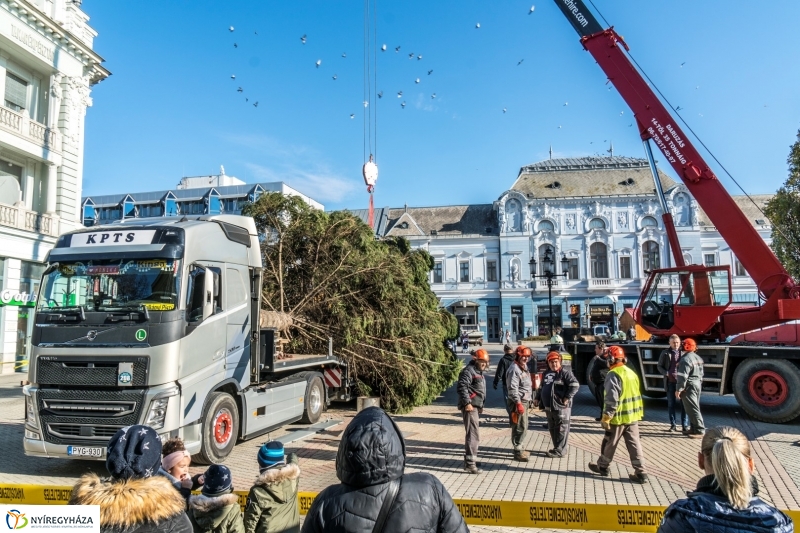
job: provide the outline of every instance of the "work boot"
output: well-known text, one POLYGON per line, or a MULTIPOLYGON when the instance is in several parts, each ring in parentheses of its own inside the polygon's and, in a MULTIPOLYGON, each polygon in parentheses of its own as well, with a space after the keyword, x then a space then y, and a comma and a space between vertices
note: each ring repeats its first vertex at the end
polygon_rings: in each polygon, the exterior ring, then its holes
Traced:
POLYGON ((636 473, 632 474, 629 474, 629 479, 635 483, 644 484, 649 482, 647 474, 643 473, 636 473))
POLYGON ((672 424, 669 429, 668 431, 670 432, 674 432, 677 431, 676 425, 674 424, 672 424))
POLYGON ((529 454, 527 451, 521 450, 514 450, 514 460, 521 462, 528 462, 529 458, 529 454))
POLYGON ((598 474, 603 477, 608 477, 610 474, 608 468, 604 468, 598 467, 600 466, 595 463, 589 463, 588 468, 593 472, 598 474))
POLYGON ((701 439, 704 435, 704 430, 703 432, 695 431, 690 431, 685 434, 690 438, 695 439, 701 439))
POLYGON ((475 464, 465 464, 463 468, 467 473, 472 474, 478 474, 482 472, 475 464))
POLYGON ((562 458, 564 457, 561 453, 554 449, 546 452, 546 456, 550 458, 562 458))

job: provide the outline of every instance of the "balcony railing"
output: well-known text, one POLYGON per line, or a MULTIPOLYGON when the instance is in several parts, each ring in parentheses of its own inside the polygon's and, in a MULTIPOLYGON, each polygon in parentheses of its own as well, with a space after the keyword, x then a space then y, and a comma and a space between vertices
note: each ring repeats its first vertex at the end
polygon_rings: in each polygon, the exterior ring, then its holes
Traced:
POLYGON ((21 138, 35 143, 40 146, 52 151, 59 151, 57 144, 57 132, 49 128, 44 125, 30 119, 23 114, 18 113, 6 107, 0 106, 0 129, 13 133, 21 138))
POLYGON ((11 206, 4 204, 0 204, 0 225, 55 237, 58 236, 58 223, 57 219, 51 216, 31 211, 22 206, 11 206))

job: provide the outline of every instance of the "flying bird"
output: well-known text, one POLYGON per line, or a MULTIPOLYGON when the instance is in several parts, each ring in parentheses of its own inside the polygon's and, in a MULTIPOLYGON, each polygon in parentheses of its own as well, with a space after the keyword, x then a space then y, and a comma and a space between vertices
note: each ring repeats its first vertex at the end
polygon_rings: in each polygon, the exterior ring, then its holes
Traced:
POLYGON ((321 59, 318 59, 315 64, 317 69, 318 68, 321 64, 321 59))
POLYGON ((258 107, 258 103, 260 102, 256 101, 253 105, 254 107, 258 107))
POLYGON ((238 48, 238 44, 236 43, 233 44, 234 48, 238 48))
POLYGON ((520 60, 519 61, 517 64, 517 66, 521 65, 524 61, 524 58, 520 60))
POLYGON ((560 129, 563 127, 560 125, 557 127, 560 129))
POLYGON ((632 123, 628 125, 630 126, 628 127, 632 127, 632 123))
POLYGON ((243 92, 243 88, 242 87, 238 87, 237 92, 241 93, 243 92))
POLYGON ((418 55, 417 58, 417 60, 421 60, 422 59, 422 55, 418 55))
POLYGON ((403 93, 403 91, 399 91, 397 94, 397 97, 400 98, 402 97, 403 93))
POLYGON ((337 76, 335 73, 332 77, 332 78, 334 81, 337 80, 337 76))
POLYGON ((675 111, 679 111, 683 109, 681 106, 677 106, 677 109, 676 107, 675 111))
POLYGON ((401 104, 401 107, 404 109, 406 107, 406 103, 404 100, 401 104))
POLYGON ((430 75, 433 73, 433 69, 430 70, 429 69, 427 74, 430 75))
POLYGON ((234 80, 235 80, 236 76, 235 75, 231 75, 231 79, 234 80))
POLYGON ((387 49, 387 45, 385 44, 383 44, 381 48, 381 50, 385 52, 387 49))
POLYGON ((355 118, 355 114, 350 114, 350 118, 353 119, 355 118))
POLYGON ((419 84, 420 82, 420 78, 416 78, 415 81, 416 84, 419 84))
POLYGON ((255 33, 253 34, 258 35, 258 32, 256 31, 253 32, 255 33))
POLYGON ((415 55, 412 51, 409 55, 409 59, 413 59, 415 55))
POLYGON ((502 112, 505 114, 507 112, 507 108, 503 108, 502 112))
POLYGON ((342 57, 341 55, 342 58, 346 58, 346 53, 342 53, 342 57))
POLYGON ((381 90, 377 95, 379 99, 382 98, 383 94, 383 93, 381 90))
POLYGON ((364 108, 368 107, 369 103, 368 101, 364 101, 362 102, 364 107, 364 108))
POLYGON ((300 39, 302 44, 306 44, 307 40, 307 36, 305 33, 300 39))
POLYGON ((235 28, 232 26, 230 26, 229 29, 230 32, 233 32, 235 28))
POLYGON ((397 46, 396 48, 395 46, 395 52, 398 53, 401 48, 401 46, 397 46))
POLYGON ((682 62, 680 66, 683 67, 684 66, 686 62, 682 62))
POLYGON ((564 106, 568 106, 568 102, 566 102, 562 105, 564 106))
POLYGON ((480 23, 476 23, 476 24, 475 28, 478 29, 481 27, 480 23))
POLYGON ((621 117, 624 113, 624 111, 621 111, 620 114, 621 117))
POLYGON ((700 88, 700 86, 696 86, 696 90, 700 88))
POLYGON ((436 97, 436 93, 434 93, 431 95, 431 99, 435 99, 436 97))
POLYGON ((249 102, 249 98, 246 97, 245 100, 247 102, 249 102))
POLYGON ((535 5, 532 5, 529 10, 528 15, 532 14, 535 10, 535 5))

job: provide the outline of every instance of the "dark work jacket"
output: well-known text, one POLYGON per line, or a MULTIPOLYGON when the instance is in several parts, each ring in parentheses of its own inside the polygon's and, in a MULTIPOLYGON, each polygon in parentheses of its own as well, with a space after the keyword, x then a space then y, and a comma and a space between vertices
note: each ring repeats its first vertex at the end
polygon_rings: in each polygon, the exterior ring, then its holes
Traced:
POLYGON ((493 383, 493 387, 496 388, 498 384, 498 382, 502 381, 503 389, 505 392, 507 389, 506 378, 505 374, 508 369, 514 362, 514 352, 509 354, 505 354, 498 363, 495 371, 495 375, 493 383))
POLYGON ((590 378, 593 384, 602 386, 608 373, 608 366, 606 360, 603 356, 607 352, 603 352, 600 357, 596 355, 593 362, 590 378))
POLYGON ((792 520, 786 515, 758 498, 758 485, 755 477, 752 477, 753 485, 753 496, 747 509, 739 510, 732 507, 727 498, 715 485, 713 473, 700 479, 695 491, 688 493, 688 498, 679 500, 668 506, 657 533, 690 533, 694 532, 735 533, 755 532, 760 533, 789 533, 794 531, 792 520))
POLYGON ((427 473, 404 474, 405 448, 400 431, 388 415, 378 407, 369 407, 356 415, 346 429, 340 442, 336 462, 336 472, 341 484, 331 486, 325 489, 315 498, 302 526, 301 533, 372 533, 391 480, 400 479, 400 485, 395 501, 391 507, 383 528, 383 533, 429 532, 434 533, 469 533, 468 529, 459 511, 448 492, 437 478, 427 473))
POLYGON ((571 407, 572 400, 579 390, 580 384, 573 374, 568 370, 563 367, 556 372, 550 369, 546 370, 542 376, 542 385, 537 392, 536 398, 541 406, 547 409, 558 410, 565 410, 571 407))
POLYGON ((483 408, 486 396, 486 385, 483 373, 477 367, 474 361, 471 361, 461 372, 458 379, 457 389, 458 397, 458 408, 462 409, 469 404, 477 408, 483 408))

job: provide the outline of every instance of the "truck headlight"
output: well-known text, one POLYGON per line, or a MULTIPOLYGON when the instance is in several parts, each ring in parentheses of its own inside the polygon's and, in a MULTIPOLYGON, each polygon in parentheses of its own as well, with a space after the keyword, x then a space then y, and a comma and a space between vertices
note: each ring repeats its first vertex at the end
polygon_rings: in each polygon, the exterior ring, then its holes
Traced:
POLYGON ((148 414, 144 424, 151 427, 156 430, 164 428, 167 412, 169 397, 165 397, 163 398, 158 398, 151 401, 148 414))
POLYGON ((38 425, 34 400, 31 396, 25 396, 26 411, 25 416, 27 425, 33 428, 38 429, 38 425))

